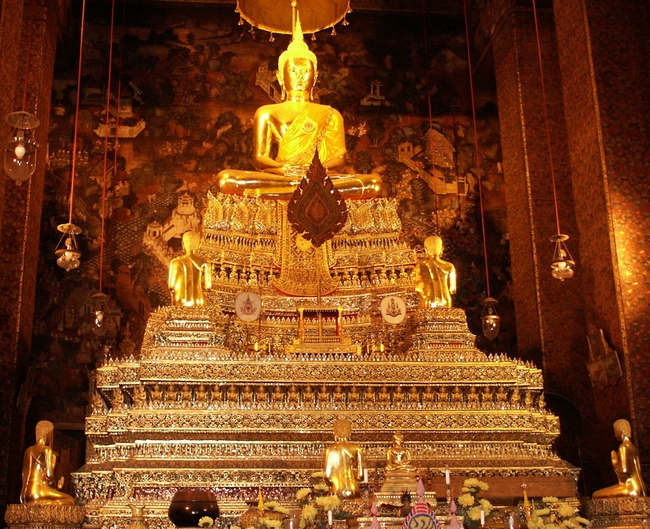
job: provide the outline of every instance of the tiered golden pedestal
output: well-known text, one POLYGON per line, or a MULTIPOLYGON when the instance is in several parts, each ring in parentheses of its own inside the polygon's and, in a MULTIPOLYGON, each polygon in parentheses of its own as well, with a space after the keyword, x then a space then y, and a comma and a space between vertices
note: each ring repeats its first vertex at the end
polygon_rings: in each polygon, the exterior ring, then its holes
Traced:
POLYGON ((537 481, 535 495, 573 496, 577 470, 556 457, 550 446, 559 433, 559 420, 544 409, 542 370, 503 356, 488 356, 476 349, 462 309, 417 310, 418 299, 412 288, 413 251, 400 242, 395 202, 374 200, 368 206, 351 205, 356 230, 348 226, 331 241, 331 275, 340 285, 332 295, 321 298, 281 295, 274 287, 279 244, 289 244, 273 216, 274 210, 259 200, 214 196, 204 222, 204 255, 212 259, 215 281, 206 308, 163 307, 151 315, 139 355, 108 362, 97 370, 92 412, 87 418, 88 462, 74 477, 78 497, 85 505, 88 523, 109 519, 114 526, 125 526, 129 519, 128 500, 134 498, 147 504, 149 527, 167 527, 166 506, 177 488, 194 487, 213 489, 226 516, 243 512, 261 484, 265 497, 290 505, 297 489, 306 485, 312 472, 321 469, 324 448, 333 441, 332 426, 337 418, 345 416, 353 423, 352 441, 364 447, 372 491, 378 491, 384 479, 385 455, 396 429, 404 432, 405 444, 431 490, 444 491, 444 466, 451 468, 454 488, 463 476, 480 476, 498 496, 498 480, 537 481), (342 336, 360 347, 359 354, 296 341, 300 307, 339 307, 342 336), (264 304, 261 321, 245 323, 233 317, 236 294, 247 290, 259 294, 264 304), (399 296, 406 301, 407 316, 402 324, 391 326, 382 322, 378 304, 386 296, 399 296))
POLYGON ((647 529, 650 525, 650 498, 629 496, 625 497, 587 500, 586 509, 587 518, 592 522, 591 526, 595 529, 602 529, 606 528, 610 529, 627 528, 625 529, 642 528, 647 529))
POLYGON ((80 528, 84 520, 84 508, 76 505, 55 505, 28 503, 26 504, 9 504, 5 513, 5 521, 9 529, 76 529, 80 528))

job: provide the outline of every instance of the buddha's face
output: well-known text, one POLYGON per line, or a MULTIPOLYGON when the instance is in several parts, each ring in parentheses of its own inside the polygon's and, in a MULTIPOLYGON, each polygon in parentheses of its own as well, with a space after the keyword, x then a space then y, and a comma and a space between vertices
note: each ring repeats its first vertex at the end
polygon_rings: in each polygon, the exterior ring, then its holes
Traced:
POLYGON ((298 91, 310 91, 314 85, 315 79, 315 72, 313 63, 308 58, 300 57, 292 57, 285 62, 282 74, 284 86, 287 92, 298 91))

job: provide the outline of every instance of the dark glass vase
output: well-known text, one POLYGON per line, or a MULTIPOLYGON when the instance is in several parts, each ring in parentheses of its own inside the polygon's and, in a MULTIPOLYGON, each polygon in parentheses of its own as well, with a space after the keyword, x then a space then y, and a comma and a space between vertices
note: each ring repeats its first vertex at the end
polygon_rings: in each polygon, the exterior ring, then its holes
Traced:
POLYGON ((214 521, 219 515, 219 509, 216 497, 212 492, 200 490, 185 489, 177 491, 174 495, 171 501, 168 512, 168 516, 170 520, 176 527, 183 528, 197 528, 199 525, 199 520, 204 517, 210 517, 214 521))

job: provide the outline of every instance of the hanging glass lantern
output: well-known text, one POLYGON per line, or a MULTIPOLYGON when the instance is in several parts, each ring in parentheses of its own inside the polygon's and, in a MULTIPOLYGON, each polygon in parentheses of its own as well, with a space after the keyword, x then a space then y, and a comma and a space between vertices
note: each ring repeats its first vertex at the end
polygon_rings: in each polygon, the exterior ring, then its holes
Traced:
POLYGON ((102 292, 97 292, 91 296, 93 303, 93 312, 91 315, 93 322, 92 330, 94 334, 101 336, 105 334, 108 329, 109 322, 110 310, 108 302, 110 297, 102 292))
POLYGON ((569 235, 558 234, 550 237, 550 241, 555 244, 553 259, 551 266, 553 277, 562 281, 565 279, 571 278, 574 274, 575 263, 572 258, 564 242, 569 239, 569 235))
POLYGON ((12 128, 12 134, 4 141, 4 168, 8 176, 14 180, 19 184, 31 177, 35 170, 37 153, 38 149, 34 136, 33 130, 39 126, 40 122, 37 116, 24 111, 10 113, 5 120, 12 128))
POLYGON ((77 268, 80 264, 79 258, 81 257, 75 236, 83 231, 79 227, 71 223, 66 223, 58 226, 57 230, 63 233, 54 254, 58 257, 56 264, 67 271, 77 268))
POLYGON ((498 336, 500 329, 500 318, 497 312, 496 307, 498 302, 495 298, 487 297, 481 302, 484 306, 481 317, 482 321, 482 327, 483 333, 488 339, 493 340, 498 336))

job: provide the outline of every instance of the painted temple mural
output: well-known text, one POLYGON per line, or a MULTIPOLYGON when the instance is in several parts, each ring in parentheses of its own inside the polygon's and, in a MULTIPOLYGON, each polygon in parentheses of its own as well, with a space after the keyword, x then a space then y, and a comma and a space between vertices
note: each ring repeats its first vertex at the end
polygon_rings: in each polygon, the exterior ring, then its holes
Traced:
MULTIPOLYGON (((116 23, 111 86, 107 85, 110 10, 94 5, 88 14, 81 87, 76 86, 77 56, 73 35, 60 44, 53 93, 46 182, 32 367, 33 393, 31 416, 82 424, 87 404, 87 372, 106 356, 130 356, 138 346, 150 311, 170 301, 166 275, 170 260, 182 253, 181 236, 185 231, 200 228, 208 194, 218 192, 216 175, 224 168, 252 169, 252 116, 258 107, 282 98, 275 74, 278 57, 290 37, 249 30, 228 5, 182 7, 169 4, 125 6, 124 24, 116 23), (74 222, 80 226, 81 267, 68 273, 56 266, 54 252, 59 236, 55 226, 67 221, 76 90, 81 90, 77 171, 75 182, 74 222), (94 304, 99 287, 100 241, 104 236, 103 290, 108 296, 108 321, 101 334, 93 330, 94 304), (109 116, 109 151, 105 163, 106 112, 109 116)), ((463 26, 460 20, 423 20, 422 15, 352 13, 349 26, 337 27, 337 36, 325 31, 305 39, 317 56, 319 74, 313 98, 338 109, 345 118, 347 155, 346 172, 381 174, 386 196, 397 200, 403 239, 414 248, 430 235, 438 234, 444 239, 445 259, 456 264, 459 282, 454 304, 467 310, 472 331, 480 335, 479 302, 486 293, 478 182, 463 26)), ((509 255, 495 88, 478 80, 478 135, 492 296, 498 298, 503 330, 497 344, 480 342, 480 346, 512 353, 515 347, 513 310, 510 296, 509 255)))

